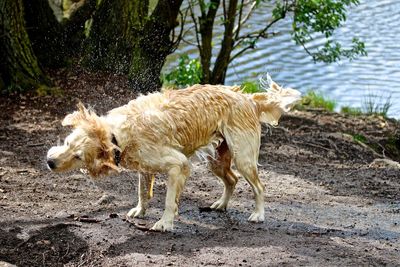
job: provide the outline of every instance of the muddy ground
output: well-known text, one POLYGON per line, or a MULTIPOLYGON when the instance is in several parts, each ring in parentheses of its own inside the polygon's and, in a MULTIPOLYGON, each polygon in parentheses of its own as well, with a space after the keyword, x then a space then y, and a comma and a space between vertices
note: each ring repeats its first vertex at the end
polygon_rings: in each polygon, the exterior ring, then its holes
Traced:
MULTIPOLYGON (((105 74, 94 75, 78 71, 71 73, 59 71, 52 74, 58 86, 64 90, 64 97, 37 97, 30 95, 0 96, 0 266, 6 262, 20 266, 259 266, 285 266, 304 265, 333 266, 400 265, 400 169, 372 163, 375 158, 396 157, 386 151, 381 144, 390 136, 397 136, 400 131, 398 122, 377 117, 351 117, 319 111, 296 111, 284 117, 277 128, 264 127, 260 157, 260 176, 266 187, 266 221, 261 224, 248 223, 247 219, 254 206, 250 186, 241 178, 226 214, 202 209, 217 200, 222 192, 222 185, 207 169, 205 163, 194 163, 192 174, 183 193, 174 232, 160 233, 143 231, 124 219, 127 211, 136 204, 137 174, 126 172, 94 182, 79 172, 55 174, 47 170, 45 163, 46 150, 68 134, 68 129, 62 128, 60 122, 67 113, 72 111, 78 99, 93 106, 100 113, 123 104, 135 96, 126 87, 124 78, 105 74), (354 139, 351 135, 365 137, 367 141, 375 144, 376 151, 354 139)), ((151 201, 147 216, 134 222, 144 227, 152 225, 161 216, 165 194, 165 176, 159 175, 156 180, 154 197, 151 201)))

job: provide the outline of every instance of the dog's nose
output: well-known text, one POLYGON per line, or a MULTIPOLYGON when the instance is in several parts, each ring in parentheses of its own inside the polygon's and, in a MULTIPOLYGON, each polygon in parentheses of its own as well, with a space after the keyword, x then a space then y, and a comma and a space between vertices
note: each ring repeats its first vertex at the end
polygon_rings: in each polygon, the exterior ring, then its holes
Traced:
POLYGON ((56 166, 56 164, 54 160, 52 159, 48 159, 47 162, 47 164, 50 169, 54 169, 56 166))

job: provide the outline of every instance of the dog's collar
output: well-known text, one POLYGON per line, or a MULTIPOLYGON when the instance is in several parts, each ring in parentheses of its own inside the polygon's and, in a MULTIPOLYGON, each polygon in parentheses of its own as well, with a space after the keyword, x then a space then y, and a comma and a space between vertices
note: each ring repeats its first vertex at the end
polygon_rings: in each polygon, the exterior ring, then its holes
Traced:
POLYGON ((116 146, 118 147, 113 149, 114 159, 115 164, 118 166, 121 160, 121 152, 119 148, 118 143, 116 138, 114 134, 112 134, 112 138, 111 142, 116 146))

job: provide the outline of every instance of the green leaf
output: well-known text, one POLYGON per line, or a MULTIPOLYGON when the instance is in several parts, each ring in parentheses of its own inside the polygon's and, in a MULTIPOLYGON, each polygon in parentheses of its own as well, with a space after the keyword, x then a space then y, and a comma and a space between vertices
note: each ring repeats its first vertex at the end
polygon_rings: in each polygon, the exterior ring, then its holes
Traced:
POLYGON ((200 83, 202 76, 202 71, 200 62, 196 59, 190 59, 188 55, 184 53, 178 60, 178 66, 168 74, 164 75, 163 80, 164 80, 164 84, 168 85, 172 85, 178 87, 186 87, 195 84, 200 83))
POLYGON ((313 57, 314 61, 320 61, 329 63, 341 60, 345 58, 352 60, 358 56, 366 56, 367 54, 364 43, 357 38, 353 38, 351 47, 346 49, 340 43, 330 40, 335 30, 343 24, 346 19, 346 12, 349 7, 359 4, 359 0, 297 0, 294 10, 294 19, 292 25, 293 32, 292 34, 293 38, 296 43, 304 46, 315 38, 315 36, 323 36, 327 39, 323 47, 317 50, 311 51, 307 49, 307 52, 313 57))

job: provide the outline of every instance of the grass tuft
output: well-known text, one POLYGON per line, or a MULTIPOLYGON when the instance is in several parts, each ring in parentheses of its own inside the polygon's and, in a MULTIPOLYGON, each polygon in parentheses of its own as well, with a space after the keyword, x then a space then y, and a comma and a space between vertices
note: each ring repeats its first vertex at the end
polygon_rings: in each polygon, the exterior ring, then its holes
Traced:
POLYGON ((354 116, 358 116, 364 114, 361 108, 355 108, 347 106, 343 106, 341 109, 341 113, 350 115, 354 116))
POLYGON ((377 115, 382 116, 387 119, 388 110, 389 111, 392 106, 393 103, 391 101, 391 95, 390 95, 385 98, 384 96, 380 96, 370 93, 364 98, 364 100, 361 108, 355 108, 347 106, 343 106, 341 109, 341 113, 342 113, 354 116, 367 115, 377 115))
POLYGON ((361 134, 354 134, 353 136, 353 140, 358 141, 364 143, 368 142, 367 141, 367 138, 361 134))
POLYGON ((369 93, 365 98, 363 104, 362 109, 365 114, 370 115, 380 115, 386 118, 389 110, 392 106, 393 104, 391 101, 391 93, 390 95, 386 97, 377 95, 372 93, 369 93))
POLYGON ((317 108, 322 109, 333 112, 335 108, 337 103, 333 100, 326 98, 324 95, 313 90, 308 90, 310 91, 307 91, 306 95, 303 96, 300 104, 295 107, 298 109, 305 109, 306 107, 311 108, 317 108))

